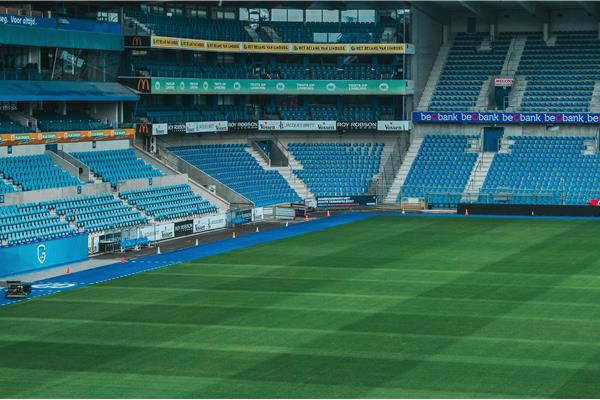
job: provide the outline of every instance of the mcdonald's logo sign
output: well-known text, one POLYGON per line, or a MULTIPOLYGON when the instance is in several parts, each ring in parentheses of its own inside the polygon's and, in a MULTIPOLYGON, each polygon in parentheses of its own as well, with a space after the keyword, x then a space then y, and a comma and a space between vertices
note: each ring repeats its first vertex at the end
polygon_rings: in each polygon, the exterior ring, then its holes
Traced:
POLYGON ((140 78, 142 79, 138 79, 137 84, 137 91, 149 93, 150 91, 150 83, 149 79, 145 78, 140 78))
POLYGON ((146 135, 148 135, 149 131, 149 128, 147 123, 145 122, 141 122, 137 124, 138 132, 138 133, 146 135))
POLYGON ((125 37, 125 45, 131 47, 148 47, 150 43, 150 38, 147 36, 129 36, 125 37))

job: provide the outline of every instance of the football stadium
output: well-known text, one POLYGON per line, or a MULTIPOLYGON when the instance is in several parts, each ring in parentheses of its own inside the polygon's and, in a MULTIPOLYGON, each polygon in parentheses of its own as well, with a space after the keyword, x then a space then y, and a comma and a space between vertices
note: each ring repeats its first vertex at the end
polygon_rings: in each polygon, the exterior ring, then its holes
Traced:
POLYGON ((0 6, 0 388, 4 398, 600 398, 600 96, 600 4, 592 1, 221 1, 163 2, 4 2, 0 6))

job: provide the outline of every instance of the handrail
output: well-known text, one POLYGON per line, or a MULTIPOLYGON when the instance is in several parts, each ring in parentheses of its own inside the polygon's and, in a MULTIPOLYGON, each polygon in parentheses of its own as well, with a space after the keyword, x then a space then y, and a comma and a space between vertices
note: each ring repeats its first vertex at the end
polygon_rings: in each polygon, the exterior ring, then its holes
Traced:
POLYGON ((374 194, 381 198, 387 195, 405 158, 410 146, 407 142, 407 135, 403 135, 396 140, 393 149, 383 164, 381 171, 375 180, 370 184, 369 193, 374 194))

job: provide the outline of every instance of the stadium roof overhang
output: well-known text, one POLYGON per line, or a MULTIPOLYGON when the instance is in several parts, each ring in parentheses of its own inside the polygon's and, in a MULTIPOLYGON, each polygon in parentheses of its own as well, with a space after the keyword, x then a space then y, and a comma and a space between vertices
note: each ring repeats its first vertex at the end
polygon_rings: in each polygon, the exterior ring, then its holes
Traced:
POLYGON ((475 1, 464 0, 460 1, 412 1, 411 4, 421 7, 430 7, 438 10, 437 14, 443 14, 438 11, 453 12, 467 11, 476 16, 482 19, 489 19, 493 16, 503 11, 516 10, 522 11, 532 16, 542 19, 548 19, 550 11, 554 10, 571 9, 580 9, 588 13, 598 20, 600 20, 600 4, 593 1, 487 1, 475 1))
POLYGON ((140 98, 125 86, 115 82, 89 82, 41 81, 17 81, 5 80, 0 82, 0 97, 4 101, 136 101, 140 98))

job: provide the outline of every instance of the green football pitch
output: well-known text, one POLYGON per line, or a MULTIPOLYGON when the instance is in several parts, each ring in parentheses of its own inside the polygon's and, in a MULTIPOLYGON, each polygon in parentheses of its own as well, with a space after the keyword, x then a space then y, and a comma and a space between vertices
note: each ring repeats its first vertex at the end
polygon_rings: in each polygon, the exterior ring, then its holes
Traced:
POLYGON ((498 397, 600 397, 600 221, 573 220, 393 217, 379 217, 253 247, 0 308, 0 389, 3 397, 498 397))

